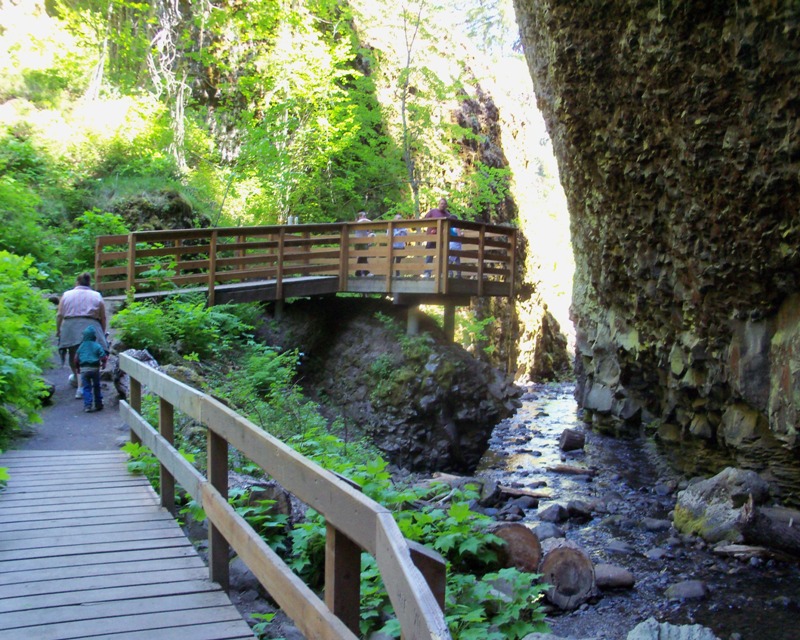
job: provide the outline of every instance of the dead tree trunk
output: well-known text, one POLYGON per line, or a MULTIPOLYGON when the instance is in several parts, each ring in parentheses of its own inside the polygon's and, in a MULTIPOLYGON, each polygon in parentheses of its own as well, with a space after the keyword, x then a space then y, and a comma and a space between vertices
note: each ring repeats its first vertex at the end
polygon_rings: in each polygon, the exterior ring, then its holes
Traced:
POLYGON ((742 507, 740 518, 741 531, 745 540, 749 544, 755 544, 783 551, 790 554, 800 556, 800 511, 793 510, 781 507, 756 507, 751 496, 747 503, 742 507))
POLYGON ((594 566, 588 555, 581 549, 564 541, 563 546, 558 546, 546 552, 539 567, 542 581, 553 586, 545 592, 546 599, 563 610, 573 610, 597 594, 594 566))

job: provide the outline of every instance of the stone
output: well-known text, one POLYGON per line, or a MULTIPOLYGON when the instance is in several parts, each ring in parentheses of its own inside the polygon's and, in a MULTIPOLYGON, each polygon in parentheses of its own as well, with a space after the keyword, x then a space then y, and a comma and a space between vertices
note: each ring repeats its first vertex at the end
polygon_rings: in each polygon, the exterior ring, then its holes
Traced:
POLYGON ((666 597, 671 601, 678 600, 689 600, 706 599, 709 595, 710 591, 706 583, 699 580, 688 580, 673 585, 668 588, 665 593, 666 597))
POLYGON ((546 522, 557 523, 566 521, 569 517, 569 513, 565 507, 556 503, 540 511, 537 515, 539 519, 546 522))
POLYGON ((700 625, 675 625, 665 622, 659 623, 655 618, 651 617, 638 625, 628 633, 626 640, 720 640, 711 630, 700 625))
POLYGON ((635 579, 632 573, 628 570, 616 565, 602 563, 595 565, 595 578, 598 589, 629 589, 634 587, 635 583, 635 579))
POLYGON ((533 528, 533 532, 541 542, 550 538, 564 538, 566 534, 563 530, 552 523, 548 522, 544 522, 533 528))
POLYGON ((762 504, 769 495, 769 485, 753 471, 736 469, 729 467, 710 479, 700 480, 691 484, 677 495, 673 523, 676 529, 685 534, 699 535, 708 542, 718 542, 724 540, 732 542, 742 542, 742 536, 739 526, 740 509, 752 494, 756 506, 762 504))
POLYGON ((648 531, 655 532, 662 531, 666 531, 670 529, 672 525, 671 521, 667 520, 658 519, 650 518, 644 518, 641 523, 642 528, 648 531))

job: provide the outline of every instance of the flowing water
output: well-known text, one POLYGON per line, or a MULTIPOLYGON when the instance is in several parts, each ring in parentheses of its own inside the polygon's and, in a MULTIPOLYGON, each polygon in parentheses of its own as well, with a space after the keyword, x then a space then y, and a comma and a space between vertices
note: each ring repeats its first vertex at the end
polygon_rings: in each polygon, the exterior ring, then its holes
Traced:
MULTIPOLYGON (((500 424, 495 430, 479 472, 506 485, 535 488, 543 485, 552 491, 552 498, 540 501, 539 508, 525 511, 524 522, 532 526, 538 524, 537 513, 556 502, 564 506, 572 499, 593 504, 593 518, 587 523, 559 523, 568 538, 583 546, 594 562, 618 565, 632 571, 637 583, 632 590, 608 591, 572 613, 551 612, 548 621, 556 636, 622 640, 634 626, 650 617, 675 624, 703 624, 724 640, 800 640, 800 563, 755 559, 746 561, 719 555, 702 541, 663 527, 674 505, 676 489, 700 467, 686 462, 690 453, 659 449, 653 441, 644 438, 618 439, 594 433, 582 424, 570 385, 531 387, 516 415, 500 424), (703 600, 670 601, 664 593, 669 586, 688 580, 700 580, 707 584, 709 595, 703 600), (560 451, 558 441, 565 427, 585 431, 586 441, 584 451, 566 454, 560 451), (594 477, 551 472, 546 469, 558 464, 593 468, 594 477)), ((719 471, 726 460, 700 455, 707 475, 719 471)))

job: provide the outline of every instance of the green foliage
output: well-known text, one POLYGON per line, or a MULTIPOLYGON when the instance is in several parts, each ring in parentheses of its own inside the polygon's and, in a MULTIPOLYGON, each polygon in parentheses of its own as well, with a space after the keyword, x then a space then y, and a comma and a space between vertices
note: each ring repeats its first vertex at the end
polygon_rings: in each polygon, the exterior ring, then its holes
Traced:
POLYGON ((460 342, 465 348, 476 347, 484 345, 483 350, 487 353, 492 354, 496 348, 493 344, 487 344, 487 340, 486 329, 496 320, 494 316, 489 316, 480 320, 471 312, 457 314, 457 332, 460 342))
POLYGON ((208 357, 213 354, 221 354, 230 349, 236 341, 253 328, 243 323, 231 307, 223 305, 207 308, 202 301, 182 300, 176 297, 161 304, 149 302, 133 302, 112 317, 112 324, 118 331, 118 338, 128 346, 148 350, 156 359, 178 360, 178 356, 187 355, 200 358, 208 357))
POLYGON ((534 584, 535 575, 525 573, 513 568, 505 568, 498 571, 480 576, 472 574, 449 574, 446 601, 446 617, 452 637, 461 640, 516 640, 534 632, 549 632, 539 603, 546 585, 534 584))
POLYGON ((69 263, 75 273, 93 270, 95 258, 95 242, 97 237, 101 235, 107 235, 128 234, 129 230, 120 216, 94 209, 90 211, 86 211, 74 220, 74 227, 69 233, 62 245, 65 261, 69 263))
POLYGON ((42 296, 36 285, 43 279, 40 272, 35 268, 31 257, 20 257, 0 250, 0 334, 3 338, 0 342, 0 440, 18 425, 20 417, 30 420, 36 419, 41 399, 47 391, 42 376, 42 369, 49 361, 51 354, 50 338, 54 329, 54 309, 42 296))
POLYGON ((244 518, 259 536, 264 540, 277 552, 282 552, 286 550, 286 534, 288 522, 288 515, 276 513, 274 500, 253 499, 253 491, 259 491, 259 487, 252 487, 248 489, 231 490, 228 501, 240 516, 244 518))

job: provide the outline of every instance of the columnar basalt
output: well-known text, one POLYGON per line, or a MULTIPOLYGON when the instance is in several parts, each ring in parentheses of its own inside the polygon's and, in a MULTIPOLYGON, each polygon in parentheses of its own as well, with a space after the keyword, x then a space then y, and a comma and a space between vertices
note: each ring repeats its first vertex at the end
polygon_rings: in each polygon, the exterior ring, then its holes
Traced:
POLYGON ((695 436, 736 448, 777 442, 797 463, 800 390, 800 73, 800 4, 792 0, 755 0, 743 3, 660 0, 572 2, 561 0, 514 0, 538 101, 552 136, 569 205, 576 263, 573 315, 576 326, 579 401, 595 424, 614 428, 646 422, 660 424, 662 435, 695 436))

